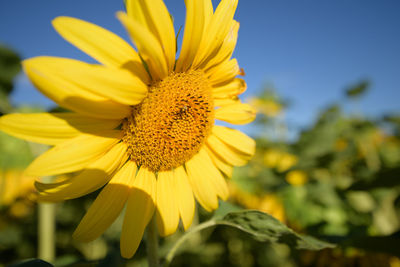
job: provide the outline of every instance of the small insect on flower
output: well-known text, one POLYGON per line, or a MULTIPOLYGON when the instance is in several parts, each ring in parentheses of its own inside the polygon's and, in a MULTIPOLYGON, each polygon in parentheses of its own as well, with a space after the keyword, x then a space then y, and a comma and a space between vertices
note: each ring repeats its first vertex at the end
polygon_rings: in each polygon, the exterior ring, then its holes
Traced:
POLYGON ((171 17, 162 0, 126 0, 127 13, 118 12, 117 16, 127 30, 138 51, 116 35, 94 24, 70 17, 57 17, 52 24, 62 37, 97 60, 101 64, 90 64, 71 59, 52 57, 38 57, 25 60, 23 64, 26 74, 37 88, 48 97, 71 112, 61 113, 11 114, 0 118, 0 129, 9 134, 31 141, 55 146, 34 160, 26 172, 36 176, 45 176, 76 172, 75 176, 61 182, 47 184, 36 182, 40 201, 60 201, 77 198, 104 187, 79 224, 73 236, 79 240, 88 241, 96 239, 109 227, 127 204, 120 242, 122 256, 128 258, 133 256, 142 238, 143 233, 151 218, 155 215, 159 232, 163 237, 175 232, 181 219, 185 230, 191 225, 195 210, 195 199, 208 211, 218 209, 218 198, 225 200, 228 196, 228 189, 224 178, 232 175, 232 167, 246 164, 255 151, 255 142, 244 134, 232 128, 215 125, 215 119, 235 124, 247 124, 255 118, 255 111, 250 105, 241 103, 238 97, 246 88, 245 80, 235 77, 242 73, 236 59, 231 59, 237 38, 239 23, 233 19, 238 0, 222 0, 217 8, 213 9, 211 0, 197 1, 185 1, 187 12, 182 46, 177 60, 175 32, 171 17))

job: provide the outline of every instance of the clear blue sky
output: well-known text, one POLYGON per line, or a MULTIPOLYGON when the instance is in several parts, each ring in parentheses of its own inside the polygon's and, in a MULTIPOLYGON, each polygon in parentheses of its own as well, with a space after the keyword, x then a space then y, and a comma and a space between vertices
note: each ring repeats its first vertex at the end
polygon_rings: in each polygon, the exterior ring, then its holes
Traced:
MULTIPOLYGON (((308 124, 314 119, 318 111, 329 103, 343 98, 343 89, 362 79, 369 79, 372 83, 371 90, 361 103, 361 108, 364 113, 373 116, 389 112, 400 112, 400 91, 399 87, 400 69, 400 1, 395 0, 249 0, 240 0, 235 18, 241 23, 238 45, 234 55, 245 70, 248 87, 245 97, 256 94, 266 82, 273 84, 279 94, 293 103, 287 114, 288 121, 296 127, 308 124)), ((1 0, 0 5, 0 41, 12 47, 24 58, 47 55, 75 58, 91 62, 90 58, 65 41, 52 29, 51 20, 56 17, 62 15, 77 17, 100 25, 128 39, 125 31, 115 17, 115 12, 123 9, 122 0, 1 0)), ((36 92, 23 75, 18 78, 15 94, 11 97, 14 103, 39 103, 49 105, 51 102, 36 92)), ((175 20, 175 28, 184 24, 185 13, 184 0, 167 0, 166 3, 175 20)), ((220 1, 214 1, 214 6, 220 1)))

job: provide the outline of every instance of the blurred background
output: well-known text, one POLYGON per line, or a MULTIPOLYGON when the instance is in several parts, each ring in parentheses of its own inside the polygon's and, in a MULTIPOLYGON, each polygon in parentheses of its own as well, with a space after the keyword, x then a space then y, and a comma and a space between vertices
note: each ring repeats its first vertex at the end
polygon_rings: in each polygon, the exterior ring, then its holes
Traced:
MULTIPOLYGON (((400 266, 400 115, 398 79, 400 75, 400 2, 394 0, 314 1, 247 1, 241 0, 235 17, 240 23, 239 39, 234 55, 245 72, 248 89, 242 96, 259 110, 256 122, 239 128, 257 140, 257 154, 247 166, 235 169, 229 184, 232 195, 228 203, 221 204, 219 214, 242 209, 256 209, 269 213, 296 231, 338 244, 336 248, 315 252, 296 250, 286 245, 261 243, 236 230, 220 227, 193 237, 173 262, 174 266, 400 266)), ((57 107, 51 101, 38 93, 21 71, 20 60, 36 56, 47 55, 72 58, 95 63, 92 59, 62 39, 51 26, 51 20, 60 15, 76 17, 95 23, 129 40, 123 28, 115 18, 115 12, 124 9, 123 1, 89 0, 54 1, 50 0, 30 1, 0 1, 0 114, 52 110, 57 107)), ((44 147, 18 140, 0 132, 0 266, 23 259, 37 257, 37 221, 38 211, 33 188, 34 177, 24 177, 23 170, 44 147)), ((56 205, 56 264, 63 266, 77 263, 96 266, 100 264, 142 266, 145 260, 145 251, 142 245, 133 260, 125 261, 119 257, 118 241, 121 221, 117 221, 101 238, 89 244, 82 244, 72 240, 71 235, 96 193, 85 197, 56 205)), ((183 1, 166 0, 166 4, 174 19, 176 31, 184 25, 185 9, 183 1)), ((162 241, 161 248, 164 253, 183 233, 178 233, 162 241)), ((214 216, 199 209, 198 223, 214 216)), ((213 1, 215 7, 219 1, 213 1)))

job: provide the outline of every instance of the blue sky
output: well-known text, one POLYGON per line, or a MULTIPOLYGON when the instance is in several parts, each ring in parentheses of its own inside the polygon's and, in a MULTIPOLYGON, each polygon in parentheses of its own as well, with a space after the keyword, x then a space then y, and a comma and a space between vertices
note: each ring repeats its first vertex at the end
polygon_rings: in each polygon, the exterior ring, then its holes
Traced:
MULTIPOLYGON (((311 123, 318 112, 329 103, 343 99, 343 89, 363 79, 369 79, 372 84, 370 92, 362 99, 361 109, 364 114, 375 116, 385 113, 400 111, 399 101, 400 97, 399 81, 400 73, 400 1, 394 0, 255 0, 240 0, 235 18, 241 23, 238 44, 234 55, 245 70, 248 89, 244 98, 257 94, 265 83, 272 84, 283 98, 290 100, 292 104, 285 116, 294 129, 311 123)), ((24 58, 45 55, 68 57, 93 62, 89 57, 65 41, 52 29, 51 20, 60 15, 76 17, 95 23, 112 31, 128 40, 125 31, 115 17, 115 12, 123 9, 122 0, 35 0, 18 0, 4 1, 0 2, 0 42, 12 47, 24 58)), ((12 97, 13 102, 17 104, 33 103, 51 105, 51 102, 37 92, 22 74, 17 80, 15 92, 12 97)), ((175 20, 175 29, 184 24, 185 13, 184 0, 167 0, 166 3, 175 20)), ((214 0, 214 7, 219 2, 214 0)))

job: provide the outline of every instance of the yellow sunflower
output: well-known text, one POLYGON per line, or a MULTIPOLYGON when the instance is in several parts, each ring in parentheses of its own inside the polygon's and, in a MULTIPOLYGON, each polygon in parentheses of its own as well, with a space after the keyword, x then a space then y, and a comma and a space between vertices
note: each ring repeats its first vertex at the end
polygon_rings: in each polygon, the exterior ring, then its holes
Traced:
POLYGON ((176 59, 176 38, 171 16, 162 0, 126 0, 127 13, 118 12, 117 16, 127 30, 138 52, 122 39, 110 32, 93 24, 71 17, 57 17, 52 24, 62 37, 97 60, 100 64, 89 64, 71 59, 51 57, 38 57, 23 61, 24 70, 32 82, 41 92, 61 106, 73 112, 66 113, 11 114, 0 118, 0 129, 19 138, 54 146, 31 163, 26 172, 31 175, 45 176, 76 172, 75 176, 59 182, 48 184, 36 182, 40 201, 60 201, 79 197, 104 187, 74 232, 74 237, 79 240, 90 241, 100 236, 113 222, 127 203, 120 244, 122 256, 128 258, 133 256, 141 240, 146 226, 155 214, 159 233, 163 236, 175 233, 180 219, 186 230, 191 224, 195 209, 195 198, 208 212, 218 208, 218 198, 225 200, 228 196, 228 189, 224 177, 231 176, 233 166, 244 165, 254 153, 256 143, 242 132, 226 127, 214 125, 215 119, 235 124, 251 123, 255 116, 255 110, 248 105, 241 103, 237 96, 246 89, 245 81, 235 77, 241 73, 236 59, 230 59, 236 43, 239 23, 233 19, 238 0, 222 0, 214 12, 211 0, 186 0, 187 13, 182 45, 178 59, 176 59))

